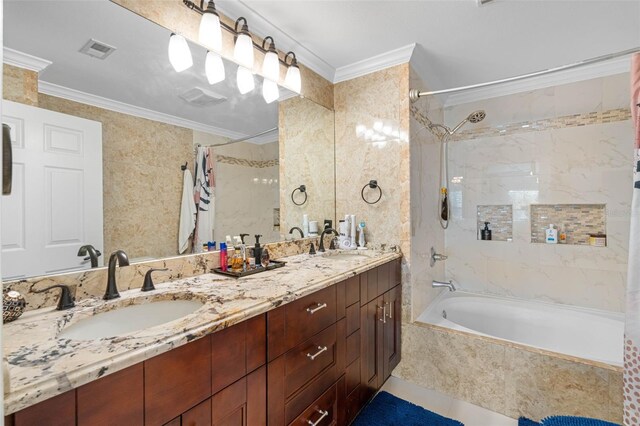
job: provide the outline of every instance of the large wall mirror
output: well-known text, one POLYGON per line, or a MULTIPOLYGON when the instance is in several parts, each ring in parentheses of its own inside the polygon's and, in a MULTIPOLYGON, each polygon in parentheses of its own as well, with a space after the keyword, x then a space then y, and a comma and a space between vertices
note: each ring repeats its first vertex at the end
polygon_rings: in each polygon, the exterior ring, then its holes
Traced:
POLYGON ((313 221, 335 220, 334 119, 333 112, 280 86, 279 99, 268 104, 262 96, 262 77, 254 76, 255 90, 241 95, 236 80, 237 65, 223 59, 226 79, 210 85, 205 73, 206 48, 188 40, 194 65, 178 74, 170 64, 167 51, 171 32, 107 0, 76 2, 52 1, 6 2, 4 12, 4 47, 3 122, 11 127, 14 166, 12 194, 2 199, 2 272, 4 281, 91 268, 91 260, 77 253, 83 245, 91 245, 101 252, 97 267, 103 266, 112 251, 123 248, 134 262, 203 251, 199 241, 220 243, 230 236, 249 234, 248 243, 259 233, 264 243, 288 239, 290 227, 302 225, 304 213, 313 221), (207 226, 197 226, 200 241, 180 240, 180 227, 189 228, 180 218, 188 209, 184 194, 194 190, 200 197, 200 208, 207 208, 207 226), (305 185, 307 202, 297 205, 305 198, 293 190, 305 185), (207 181, 205 192, 197 186, 200 178, 207 181), (211 196, 207 205, 201 201, 204 195, 211 196))

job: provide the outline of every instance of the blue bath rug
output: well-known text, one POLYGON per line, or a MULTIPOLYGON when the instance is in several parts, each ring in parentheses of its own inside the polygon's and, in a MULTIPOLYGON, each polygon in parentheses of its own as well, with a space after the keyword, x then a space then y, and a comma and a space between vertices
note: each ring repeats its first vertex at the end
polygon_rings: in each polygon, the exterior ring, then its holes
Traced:
POLYGON ((541 425, 544 426, 620 426, 620 425, 613 423, 601 420, 589 418, 582 417, 568 416, 551 416, 542 420, 541 425))
POLYGON ((520 417, 518 420, 518 426, 620 426, 620 425, 596 419, 571 416, 551 416, 544 419, 539 423, 524 417, 520 417))
POLYGON ((402 399, 396 397, 383 391, 378 393, 375 397, 362 411, 352 424, 352 426, 465 426, 461 422, 439 415, 402 399))

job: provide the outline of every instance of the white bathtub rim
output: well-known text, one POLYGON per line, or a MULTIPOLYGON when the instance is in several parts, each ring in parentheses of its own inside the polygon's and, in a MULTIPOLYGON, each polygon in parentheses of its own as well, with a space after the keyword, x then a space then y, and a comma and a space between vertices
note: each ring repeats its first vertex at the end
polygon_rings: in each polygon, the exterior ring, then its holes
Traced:
MULTIPOLYGON (((480 336, 485 339, 504 343, 535 352, 539 352, 569 360, 591 365, 595 364, 616 371, 620 371, 623 365, 623 359, 618 362, 588 357, 583 357, 525 343, 485 333, 465 327, 444 318, 437 308, 444 299, 463 297, 491 298, 504 301, 543 305, 548 308, 570 310, 582 314, 590 314, 604 317, 611 320, 624 321, 625 315, 621 313, 550 302, 511 297, 501 296, 485 293, 478 293, 459 290, 454 292, 442 291, 416 319, 416 323, 444 330, 448 329, 474 336, 480 336)), ((619 344, 624 345, 623 340, 619 344)))

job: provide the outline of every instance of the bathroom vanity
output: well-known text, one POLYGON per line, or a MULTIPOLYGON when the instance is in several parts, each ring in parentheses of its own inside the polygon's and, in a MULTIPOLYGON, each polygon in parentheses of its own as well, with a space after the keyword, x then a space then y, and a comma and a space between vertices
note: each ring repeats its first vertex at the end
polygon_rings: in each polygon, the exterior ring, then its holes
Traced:
MULTIPOLYGON (((96 308, 90 303, 110 303, 89 300, 65 314, 49 309, 5 326, 5 335, 12 343, 8 353, 11 392, 5 396, 6 425, 93 425, 97 424, 158 425, 287 425, 292 424, 345 425, 351 422, 358 412, 390 375, 400 358, 401 287, 400 282, 400 254, 395 252, 372 252, 365 255, 328 253, 322 256, 297 255, 287 258, 288 267, 240 280, 210 274, 158 285, 156 294, 186 294, 190 290, 205 302, 202 308, 180 320, 120 337, 77 341, 57 340, 61 316, 72 324, 74 314, 96 308), (32 330, 44 319, 57 325, 36 333, 32 330), (42 341, 30 341, 37 334, 42 341), (64 368, 73 364, 76 371, 64 368)), ((139 291, 132 290, 122 293, 126 305, 129 297, 140 297, 139 291)))

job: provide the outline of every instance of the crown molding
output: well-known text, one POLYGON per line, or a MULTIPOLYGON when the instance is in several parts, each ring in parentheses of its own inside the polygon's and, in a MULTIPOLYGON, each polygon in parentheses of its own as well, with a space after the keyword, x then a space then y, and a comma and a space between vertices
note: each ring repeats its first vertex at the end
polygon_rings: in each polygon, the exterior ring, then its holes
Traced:
POLYGON ((368 74, 397 65, 409 62, 415 48, 416 44, 414 43, 409 45, 386 52, 348 65, 337 68, 334 76, 333 83, 337 83, 348 80, 368 74))
POLYGON ((39 92, 45 94, 117 112, 142 118, 199 131, 218 135, 232 139, 238 139, 248 136, 248 135, 226 129, 208 125, 171 115, 158 112, 117 101, 69 88, 43 81, 39 81, 39 92))
POLYGON ((493 86, 467 90, 447 96, 443 106, 447 107, 492 98, 561 85, 611 75, 629 72, 630 68, 630 62, 629 55, 608 61, 582 66, 567 70, 540 76, 512 82, 500 84, 493 86))
POLYGON ((311 51, 302 45, 294 38, 281 30, 245 3, 244 1, 239 0, 237 1, 228 1, 216 2, 216 8, 228 17, 237 16, 235 17, 243 16, 248 20, 249 24, 250 32, 260 37, 264 37, 270 35, 275 39, 277 48, 283 52, 294 51, 298 62, 321 76, 331 82, 334 78, 335 68, 311 51))
POLYGON ((27 69, 36 72, 40 72, 53 63, 47 60, 18 51, 7 47, 3 47, 3 63, 17 67, 27 69))

